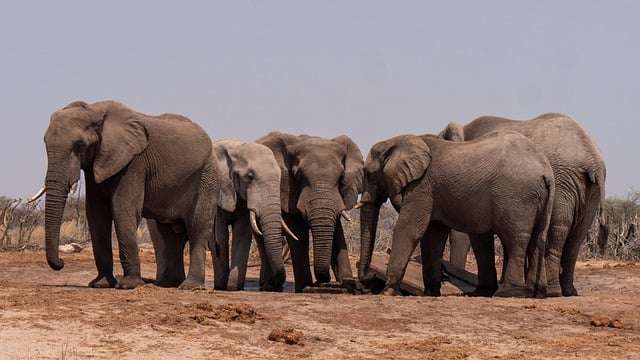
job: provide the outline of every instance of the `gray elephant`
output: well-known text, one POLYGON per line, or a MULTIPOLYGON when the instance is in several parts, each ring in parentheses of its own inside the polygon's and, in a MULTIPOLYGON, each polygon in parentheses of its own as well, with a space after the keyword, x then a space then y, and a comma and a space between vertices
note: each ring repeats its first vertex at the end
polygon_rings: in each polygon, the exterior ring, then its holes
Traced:
POLYGON ((88 284, 92 287, 114 287, 130 289, 143 284, 141 276, 136 231, 142 217, 157 220, 156 249, 159 259, 174 259, 188 237, 190 245, 190 267, 186 279, 182 262, 161 264, 156 283, 165 286, 180 286, 183 290, 204 285, 206 243, 212 236, 218 192, 218 177, 210 138, 203 129, 185 117, 173 114, 151 116, 139 113, 115 101, 104 101, 91 104, 75 102, 54 113, 44 138, 48 157, 48 168, 43 193, 46 192, 45 221, 46 257, 52 269, 61 270, 64 264, 58 253, 60 230, 64 208, 70 188, 80 179, 80 169, 84 171, 86 186, 86 211, 98 276, 88 284), (116 281, 113 272, 112 241, 112 224, 114 224, 119 246, 120 261, 124 272, 122 280, 116 281))
POLYGON ((210 247, 215 254, 215 288, 223 290, 242 290, 244 286, 247 264, 252 238, 256 239, 262 262, 261 290, 281 291, 286 277, 283 260, 282 228, 295 238, 282 219, 280 195, 281 177, 280 169, 271 150, 265 146, 257 143, 234 140, 222 140, 213 142, 214 150, 221 179, 221 187, 216 220, 215 243, 210 247), (229 263, 229 225, 232 229, 231 267, 229 263))
MULTIPOLYGON (((546 266, 548 283, 547 296, 576 296, 577 292, 573 284, 575 266, 580 248, 605 196, 606 167, 598 148, 587 133, 577 122, 565 115, 554 113, 548 113, 527 121, 519 121, 489 116, 481 117, 464 126, 451 122, 440 135, 445 139, 457 141, 470 141, 496 130, 509 130, 518 132, 529 138, 548 159, 553 169, 556 183, 556 194, 548 237, 546 256, 546 266)), ((484 251, 473 247, 477 257, 477 251, 484 251)))
POLYGON ((369 269, 380 207, 389 198, 399 214, 394 230, 385 290, 385 294, 397 294, 409 260, 419 241, 421 242, 425 294, 436 296, 440 295, 441 277, 440 263, 446 239, 451 229, 473 234, 472 242, 488 247, 493 247, 493 234, 498 234, 510 255, 505 278, 498 288, 493 257, 478 259, 479 269, 493 269, 493 273, 479 270, 479 281, 487 295, 504 296, 538 296, 543 294, 546 283, 544 268, 544 249, 554 192, 553 173, 547 160, 526 137, 514 132, 495 132, 473 142, 461 143, 446 141, 434 136, 403 135, 380 142, 372 147, 365 164, 364 192, 359 206, 361 210, 361 252, 359 278, 366 285, 370 279, 369 269), (525 261, 529 264, 525 271, 525 261))
POLYGON ((363 165, 363 157, 357 145, 347 136, 340 136, 330 140, 302 135, 298 136, 279 132, 273 132, 255 141, 271 149, 281 170, 281 183, 280 194, 284 219, 299 240, 287 237, 293 263, 296 291, 299 292, 313 283, 310 267, 309 252, 309 229, 313 237, 314 272, 317 283, 325 283, 330 281, 330 270, 332 266, 338 281, 353 277, 349 262, 348 253, 340 217, 349 218, 346 212, 354 206, 362 187, 363 165))

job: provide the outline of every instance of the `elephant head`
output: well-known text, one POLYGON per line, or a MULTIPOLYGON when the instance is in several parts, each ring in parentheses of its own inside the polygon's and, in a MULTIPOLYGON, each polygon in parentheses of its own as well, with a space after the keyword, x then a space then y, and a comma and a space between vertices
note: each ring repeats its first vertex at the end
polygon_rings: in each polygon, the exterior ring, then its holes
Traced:
POLYGON ((399 209, 402 203, 404 191, 409 184, 423 177, 429 166, 431 159, 431 153, 429 147, 420 137, 411 135, 402 135, 375 144, 370 151, 366 160, 364 170, 364 185, 363 194, 360 202, 357 206, 361 212, 361 247, 360 262, 358 272, 360 280, 366 283, 370 278, 369 269, 376 236, 380 208, 386 200, 390 199, 395 208, 399 209))
POLYGON ((238 201, 245 202, 250 215, 250 223, 253 231, 256 235, 264 238, 265 253, 273 274, 272 283, 277 287, 281 287, 285 279, 285 271, 282 255, 283 251, 281 227, 290 232, 288 228, 282 219, 280 195, 281 172, 272 152, 269 148, 261 144, 231 140, 222 140, 213 143, 218 163, 218 168, 222 174, 219 201, 219 207, 228 212, 234 212, 238 207, 238 201))
POLYGON ((258 141, 271 149, 275 156, 282 174, 281 189, 282 209, 286 213, 302 217, 309 224, 313 238, 314 254, 314 274, 318 282, 328 282, 330 278, 330 270, 334 232, 341 215, 349 219, 346 211, 353 208, 362 189, 363 167, 364 162, 358 146, 348 137, 343 135, 330 140, 302 135, 298 136, 276 132, 272 132, 258 141))
POLYGON ((48 167, 45 180, 45 186, 40 195, 46 193, 45 222, 46 253, 48 264, 55 270, 61 270, 64 266, 64 262, 59 256, 58 250, 61 224, 65 205, 68 194, 73 185, 79 181, 81 169, 85 171, 85 176, 96 183, 101 183, 118 173, 138 154, 144 151, 148 144, 147 133, 143 123, 139 121, 137 113, 116 102, 107 101, 90 104, 78 101, 68 105, 51 116, 50 124, 44 136, 48 160, 48 167))

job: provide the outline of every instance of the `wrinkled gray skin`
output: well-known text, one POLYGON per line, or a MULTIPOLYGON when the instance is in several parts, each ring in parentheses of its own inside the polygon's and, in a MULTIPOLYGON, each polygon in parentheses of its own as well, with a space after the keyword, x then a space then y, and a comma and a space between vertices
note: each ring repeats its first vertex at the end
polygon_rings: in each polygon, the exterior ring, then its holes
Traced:
POLYGON ((264 145, 234 140, 223 140, 212 143, 218 161, 217 165, 221 176, 221 188, 216 221, 215 241, 210 247, 214 252, 215 278, 214 285, 217 290, 242 290, 244 286, 248 259, 252 238, 256 239, 262 262, 261 290, 281 291, 286 277, 283 260, 282 225, 280 194, 281 175, 279 167, 271 150, 264 145), (250 223, 250 209, 256 213, 256 222, 262 235, 254 232, 250 223), (229 225, 232 229, 231 266, 229 264, 229 225))
MULTIPOLYGON (((509 130, 518 132, 529 138, 548 159, 554 171, 556 186, 555 200, 547 244, 546 265, 548 284, 548 296, 576 296, 577 292, 573 284, 575 266, 580 248, 595 217, 605 194, 606 167, 598 148, 583 128, 572 119, 562 114, 548 113, 527 121, 518 121, 497 117, 487 116, 481 117, 464 126, 452 123, 439 135, 446 139, 456 141, 467 141, 475 139, 495 130, 509 130)), ((474 252, 485 250, 474 248, 474 252)))
POLYGON ((58 253, 60 229, 64 207, 70 189, 80 178, 80 169, 84 171, 86 186, 86 209, 98 276, 89 283, 89 287, 114 287, 131 289, 144 283, 141 277, 136 232, 141 218, 156 219, 154 240, 158 260, 175 259, 188 237, 190 244, 190 267, 186 280, 182 262, 160 263, 156 284, 164 286, 177 286, 186 289, 204 285, 206 243, 212 236, 218 187, 211 142, 208 136, 198 125, 179 115, 169 114, 150 116, 131 110, 124 105, 113 101, 103 101, 91 104, 75 102, 53 114, 44 138, 48 157, 48 169, 45 182, 46 192, 45 223, 46 253, 49 265, 56 270, 61 270, 64 264, 58 253), (112 241, 112 223, 118 238, 120 260, 124 273, 122 280, 117 282, 113 274, 112 241))
POLYGON ((467 255, 469 251, 470 247, 470 240, 468 234, 463 233, 452 229, 449 235, 450 251, 450 263, 462 269, 466 268, 467 255))
POLYGON ((309 254, 309 230, 313 235, 314 271, 316 282, 325 283, 330 281, 330 270, 332 266, 338 281, 353 277, 348 257, 348 252, 340 219, 341 211, 352 209, 362 188, 363 157, 357 145, 347 136, 340 136, 332 140, 302 135, 298 136, 279 132, 273 132, 255 141, 270 148, 274 154, 281 171, 281 186, 280 193, 284 220, 299 239, 299 242, 287 236, 294 268, 295 288, 298 293, 313 283, 310 267, 309 254))
MULTIPOLYGON (((409 260, 419 241, 421 241, 425 294, 440 296, 441 276, 440 263, 446 239, 451 229, 473 234, 472 242, 488 247, 493 247, 493 234, 498 234, 510 256, 506 265, 506 275, 495 296, 543 296, 546 283, 543 260, 546 232, 549 220, 554 188, 552 170, 546 158, 538 152, 530 141, 517 132, 495 132, 473 142, 458 143, 446 141, 433 136, 403 135, 380 142, 373 146, 366 160, 364 190, 361 202, 361 252, 359 278, 366 285, 371 277, 369 269, 380 207, 389 198, 399 214, 394 230, 385 293, 389 295, 397 294, 409 260), (529 265, 525 271, 525 258, 529 265)), ((478 295, 492 295, 498 286, 492 257, 478 260, 479 268, 493 269, 493 273, 480 272, 478 277, 492 285, 488 288, 479 290, 478 295)))

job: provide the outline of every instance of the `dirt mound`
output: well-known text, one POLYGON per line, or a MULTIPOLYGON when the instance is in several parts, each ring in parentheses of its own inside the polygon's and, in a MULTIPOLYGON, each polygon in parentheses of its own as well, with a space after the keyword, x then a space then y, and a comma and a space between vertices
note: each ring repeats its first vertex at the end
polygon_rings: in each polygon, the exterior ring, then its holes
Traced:
POLYGON ((227 304, 218 306, 214 306, 208 303, 198 303, 193 305, 193 310, 197 313, 190 317, 201 325, 209 325, 211 320, 223 322, 238 322, 248 324, 254 324, 260 317, 253 306, 246 304, 227 304))
POLYGON ((590 321, 591 326, 598 327, 607 327, 619 329, 623 329, 624 325, 622 321, 618 319, 611 319, 605 316, 599 315, 594 315, 591 319, 591 323, 590 321))
POLYGON ((299 331, 292 328, 286 329, 276 329, 272 331, 268 337, 268 341, 279 342, 284 343, 288 345, 302 345, 302 339, 304 335, 302 331, 299 331))

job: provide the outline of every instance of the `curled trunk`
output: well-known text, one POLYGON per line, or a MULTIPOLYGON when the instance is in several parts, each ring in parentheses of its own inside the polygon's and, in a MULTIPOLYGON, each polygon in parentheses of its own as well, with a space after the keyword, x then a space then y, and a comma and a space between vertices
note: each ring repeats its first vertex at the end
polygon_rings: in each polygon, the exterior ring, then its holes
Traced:
POLYGON ((368 274, 374 247, 376 236, 379 214, 380 210, 380 206, 374 204, 368 203, 361 208, 360 218, 361 224, 361 236, 360 259, 358 273, 359 279, 363 282, 367 281, 368 274))

